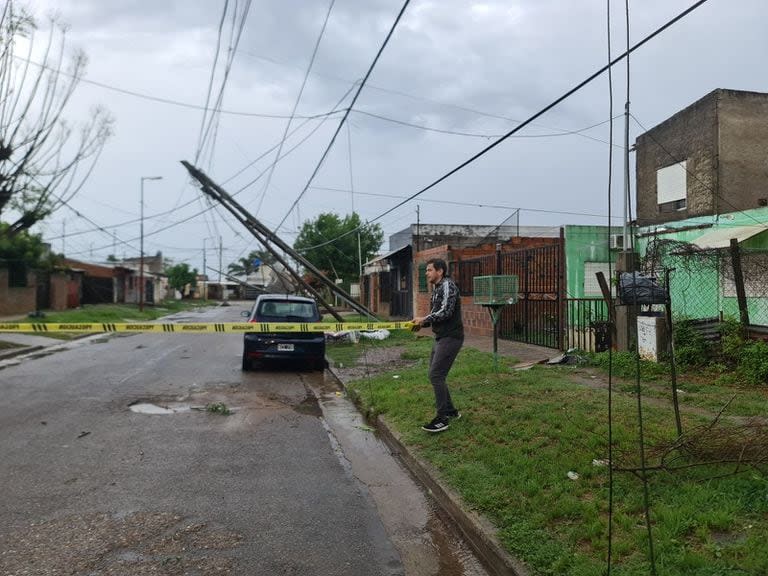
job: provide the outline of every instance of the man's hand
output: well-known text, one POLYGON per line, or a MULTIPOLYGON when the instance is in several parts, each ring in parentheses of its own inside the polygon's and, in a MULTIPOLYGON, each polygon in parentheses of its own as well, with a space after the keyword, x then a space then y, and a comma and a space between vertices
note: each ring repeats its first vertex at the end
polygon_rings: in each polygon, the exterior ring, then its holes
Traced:
POLYGON ((424 322, 424 317, 415 317, 410 321, 412 325, 413 325, 411 329, 413 331, 418 331, 422 326, 423 320, 424 322))

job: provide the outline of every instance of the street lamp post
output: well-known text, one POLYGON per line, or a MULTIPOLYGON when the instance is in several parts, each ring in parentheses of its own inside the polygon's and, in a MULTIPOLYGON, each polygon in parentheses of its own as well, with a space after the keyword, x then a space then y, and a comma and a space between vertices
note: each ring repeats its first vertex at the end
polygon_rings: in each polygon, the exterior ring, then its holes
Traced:
POLYGON ((144 306, 144 180, 161 180, 162 176, 143 177, 143 175, 140 179, 140 259, 139 282, 139 310, 143 312, 144 306))

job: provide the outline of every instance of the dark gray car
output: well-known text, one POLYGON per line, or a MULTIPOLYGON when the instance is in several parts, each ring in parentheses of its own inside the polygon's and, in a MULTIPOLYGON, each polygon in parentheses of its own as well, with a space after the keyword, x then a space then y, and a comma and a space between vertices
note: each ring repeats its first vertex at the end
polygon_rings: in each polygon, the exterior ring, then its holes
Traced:
MULTIPOLYGON (((325 337, 323 332, 250 332, 244 334, 244 345, 241 368, 245 371, 253 369, 257 362, 273 360, 282 360, 289 361, 298 368, 325 369, 325 337)), ((313 323, 320 322, 322 318, 316 303, 313 299, 299 296, 282 294, 263 294, 258 297, 248 316, 248 323, 313 323)))

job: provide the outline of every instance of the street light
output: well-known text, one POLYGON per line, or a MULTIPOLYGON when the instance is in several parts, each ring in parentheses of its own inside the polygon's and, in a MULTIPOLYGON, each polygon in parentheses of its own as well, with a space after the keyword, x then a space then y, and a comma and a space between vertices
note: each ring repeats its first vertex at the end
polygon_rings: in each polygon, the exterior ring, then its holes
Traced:
POLYGON ((140 180, 140 260, 139 283, 139 310, 143 312, 144 306, 144 180, 161 180, 163 176, 158 176, 146 177, 142 176, 140 180))

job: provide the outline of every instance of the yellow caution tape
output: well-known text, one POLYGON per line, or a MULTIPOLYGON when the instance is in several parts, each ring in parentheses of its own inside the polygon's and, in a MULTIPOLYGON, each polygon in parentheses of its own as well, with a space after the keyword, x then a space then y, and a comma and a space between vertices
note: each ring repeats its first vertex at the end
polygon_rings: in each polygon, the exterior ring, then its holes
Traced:
POLYGON ((380 322, 364 323, 355 323, 195 323, 0 323, 0 332, 50 333, 55 332, 86 333, 108 333, 112 332, 125 333, 148 332, 179 333, 238 333, 255 332, 259 333, 288 332, 302 333, 313 332, 338 332, 354 330, 408 330, 413 328, 412 322, 380 322))

